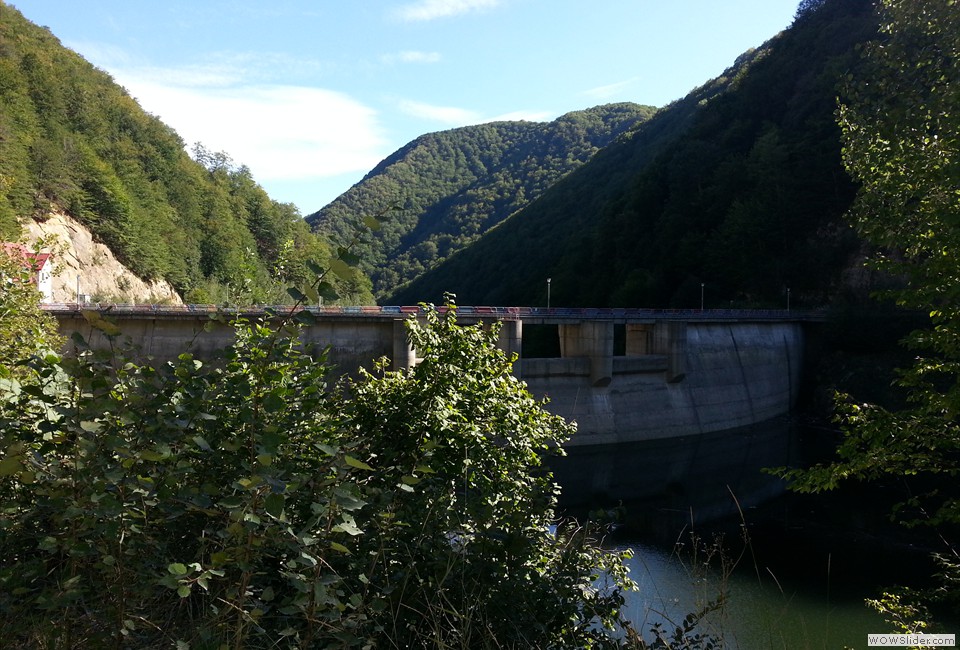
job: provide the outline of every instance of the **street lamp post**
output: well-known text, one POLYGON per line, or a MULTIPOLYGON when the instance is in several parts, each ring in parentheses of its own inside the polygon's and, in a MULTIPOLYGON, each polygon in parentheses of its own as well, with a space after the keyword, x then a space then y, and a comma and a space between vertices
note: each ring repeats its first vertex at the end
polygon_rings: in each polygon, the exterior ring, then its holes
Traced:
POLYGON ((700 310, 703 311, 704 309, 704 291, 705 283, 701 283, 701 293, 700 310))
POLYGON ((786 306, 788 313, 790 310, 790 306, 791 290, 788 286, 786 289, 786 306))
POLYGON ((551 298, 551 284, 552 278, 547 278, 547 306, 548 310, 550 308, 551 298))

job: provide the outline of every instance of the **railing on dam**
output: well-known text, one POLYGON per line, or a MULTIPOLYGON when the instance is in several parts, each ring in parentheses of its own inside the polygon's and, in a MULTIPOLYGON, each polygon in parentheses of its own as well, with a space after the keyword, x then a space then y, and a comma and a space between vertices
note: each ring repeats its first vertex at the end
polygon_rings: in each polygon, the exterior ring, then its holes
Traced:
MULTIPOLYGON (((504 320, 522 320, 531 324, 556 323, 568 320, 594 320, 621 323, 660 320, 704 321, 765 321, 769 320, 808 321, 821 321, 825 318, 823 310, 727 309, 706 309, 598 308, 471 306, 456 306, 457 313, 465 317, 504 320)), ((319 316, 380 318, 393 319, 421 315, 426 311, 424 306, 331 306, 309 307, 271 306, 229 307, 207 304, 161 305, 106 303, 50 303, 42 305, 44 309, 54 314, 65 314, 85 310, 105 312, 121 318, 154 315, 158 317, 193 317, 206 314, 241 314, 250 316, 289 313, 291 309, 295 311, 309 311, 319 316)), ((447 307, 439 307, 440 312, 445 312, 447 307)))

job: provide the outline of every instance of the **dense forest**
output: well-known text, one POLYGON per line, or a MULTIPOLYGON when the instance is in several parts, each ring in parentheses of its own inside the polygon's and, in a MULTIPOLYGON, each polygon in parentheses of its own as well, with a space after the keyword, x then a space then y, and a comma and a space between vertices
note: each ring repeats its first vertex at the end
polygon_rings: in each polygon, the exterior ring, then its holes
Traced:
MULTIPOLYGON (((170 127, 144 111, 111 77, 62 45, 47 29, 33 25, 12 7, 0 2, 0 239, 18 239, 23 219, 41 219, 53 209, 62 209, 80 220, 139 277, 167 279, 188 302, 276 302, 286 295, 280 287, 306 281, 308 259, 323 263, 331 258, 330 246, 311 232, 293 205, 272 201, 245 166, 234 164, 228 155, 193 145, 194 160, 185 151, 185 143, 170 127)), ((339 293, 349 302, 371 302, 369 281, 358 271, 345 280, 337 279, 339 293)))
POLYGON ((835 113, 839 82, 857 66, 857 45, 876 34, 876 19, 867 0, 808 2, 802 5, 791 28, 743 56, 721 76, 660 111, 628 135, 614 142, 497 228, 389 298, 398 303, 439 300, 444 291, 452 291, 466 304, 545 304, 547 278, 551 277, 553 306, 608 306, 698 307, 702 287, 707 307, 784 305, 789 287, 795 305, 820 305, 845 291, 844 275, 861 253, 860 241, 842 219, 856 189, 843 169, 835 113))
POLYGON ((569 113, 549 123, 520 122, 496 122, 423 135, 391 155, 344 195, 306 219, 320 232, 339 238, 350 238, 353 223, 364 216, 389 211, 390 217, 375 238, 358 249, 362 259, 361 267, 371 275, 377 297, 385 296, 472 242, 541 195, 562 177, 587 162, 597 151, 652 116, 654 108, 622 102, 569 113))

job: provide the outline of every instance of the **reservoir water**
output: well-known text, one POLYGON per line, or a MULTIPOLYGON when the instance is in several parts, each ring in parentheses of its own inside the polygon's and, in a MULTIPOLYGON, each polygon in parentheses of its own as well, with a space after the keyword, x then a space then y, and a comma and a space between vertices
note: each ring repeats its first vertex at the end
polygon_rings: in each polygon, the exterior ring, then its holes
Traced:
POLYGON ((887 625, 879 615, 864 605, 866 591, 830 585, 826 566, 822 567, 821 585, 800 584, 788 578, 778 578, 765 567, 748 566, 751 558, 745 558, 731 575, 724 577, 722 569, 697 566, 691 557, 682 558, 659 547, 637 542, 629 545, 635 555, 629 563, 632 576, 640 588, 627 597, 626 615, 644 634, 645 638, 651 639, 650 627, 659 622, 667 632, 681 624, 687 614, 698 611, 722 594, 724 599, 720 608, 707 614, 697 625, 696 632, 721 641, 723 648, 807 650, 813 648, 865 647, 868 633, 887 632, 887 625))
POLYGON ((669 631, 722 594, 723 604, 698 624, 697 631, 722 640, 722 648, 765 649, 866 648, 867 633, 894 632, 880 615, 865 605, 864 599, 879 597, 883 589, 897 584, 920 585, 933 573, 928 539, 886 521, 892 496, 881 486, 855 486, 840 493, 812 497, 788 492, 783 481, 762 470, 769 467, 806 465, 821 458, 832 443, 829 437, 801 429, 785 419, 743 429, 681 439, 567 449, 568 455, 550 462, 562 490, 561 504, 567 512, 581 518, 611 517, 619 524, 605 544, 634 551, 628 566, 640 590, 627 596, 627 616, 649 640, 651 627, 658 622, 669 631))

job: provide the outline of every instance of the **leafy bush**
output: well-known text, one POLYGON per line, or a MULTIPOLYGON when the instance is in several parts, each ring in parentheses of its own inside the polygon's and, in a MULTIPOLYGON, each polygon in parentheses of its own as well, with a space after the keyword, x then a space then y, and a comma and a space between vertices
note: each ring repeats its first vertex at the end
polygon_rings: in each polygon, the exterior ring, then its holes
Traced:
POLYGON ((40 302, 42 297, 36 285, 31 279, 30 260, 25 260, 17 249, 7 250, 0 245, 0 381, 21 373, 16 367, 18 361, 35 354, 40 355, 61 345, 62 341, 57 332, 57 324, 54 318, 41 310, 40 302))
POLYGON ((453 305, 443 314, 430 310, 425 326, 411 320, 408 334, 424 360, 410 371, 367 373, 331 388, 324 356, 302 348, 295 325, 237 322, 235 343, 217 364, 206 365, 185 352, 177 362, 158 367, 133 363, 119 350, 104 356, 82 348, 74 360, 53 356, 29 361, 25 377, 0 389, 0 623, 6 645, 58 648, 119 646, 162 647, 601 647, 618 645, 622 591, 631 586, 619 554, 601 551, 584 531, 565 523, 553 528, 556 488, 539 459, 573 432, 573 426, 543 410, 511 372, 511 362, 496 348, 497 330, 458 326, 453 305))

